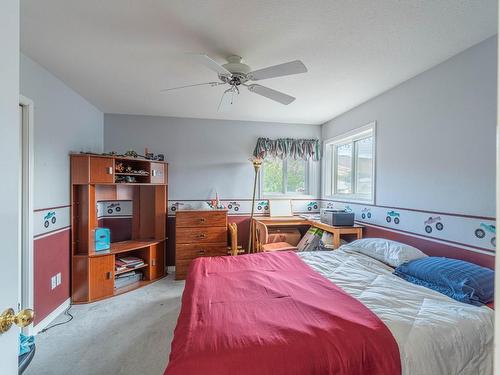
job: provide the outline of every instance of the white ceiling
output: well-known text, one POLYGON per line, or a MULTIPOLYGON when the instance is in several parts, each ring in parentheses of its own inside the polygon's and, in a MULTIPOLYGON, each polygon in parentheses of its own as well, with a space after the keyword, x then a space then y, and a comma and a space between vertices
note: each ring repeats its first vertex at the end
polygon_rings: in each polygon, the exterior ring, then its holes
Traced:
POLYGON ((320 124, 475 44, 497 33, 497 0, 355 0, 334 1, 330 0, 141 0, 21 0, 21 51, 45 67, 106 113, 118 113, 320 124), (216 111, 224 87, 199 87, 159 94, 161 88, 211 81, 217 77, 213 72, 189 59, 185 52, 206 53, 222 64, 227 55, 238 54, 254 69, 298 59, 302 60, 310 71, 306 74, 270 79, 259 83, 295 96, 297 100, 289 106, 285 106, 243 90, 230 112, 221 114, 216 111))

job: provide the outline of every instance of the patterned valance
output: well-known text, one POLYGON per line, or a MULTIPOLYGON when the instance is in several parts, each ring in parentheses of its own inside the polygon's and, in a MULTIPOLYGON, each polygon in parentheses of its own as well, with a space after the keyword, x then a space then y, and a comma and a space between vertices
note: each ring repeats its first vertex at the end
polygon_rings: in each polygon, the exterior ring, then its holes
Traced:
POLYGON ((258 157, 263 159, 267 157, 273 157, 283 159, 287 158, 308 160, 311 159, 316 161, 320 160, 320 147, 319 140, 315 139, 299 139, 283 138, 277 139, 259 138, 256 145, 253 153, 254 157, 258 157))

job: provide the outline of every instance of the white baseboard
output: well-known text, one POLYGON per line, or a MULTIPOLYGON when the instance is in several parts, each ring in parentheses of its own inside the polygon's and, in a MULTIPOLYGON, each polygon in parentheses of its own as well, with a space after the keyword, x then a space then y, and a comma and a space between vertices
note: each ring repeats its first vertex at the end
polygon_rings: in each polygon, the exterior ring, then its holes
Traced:
POLYGON ((61 314, 69 307, 71 303, 71 299, 69 298, 65 301, 40 322, 35 326, 31 327, 28 331, 29 336, 30 335, 36 335, 42 330, 47 327, 61 314))

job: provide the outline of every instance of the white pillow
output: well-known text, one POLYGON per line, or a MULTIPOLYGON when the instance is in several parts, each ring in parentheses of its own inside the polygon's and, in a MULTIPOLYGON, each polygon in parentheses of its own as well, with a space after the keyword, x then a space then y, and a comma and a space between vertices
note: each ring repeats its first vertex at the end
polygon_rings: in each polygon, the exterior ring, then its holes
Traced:
POLYGON ((426 257, 428 256, 418 249, 409 245, 394 241, 381 238, 366 238, 364 239, 356 240, 342 247, 342 248, 361 253, 387 264, 395 268, 409 261, 426 257))

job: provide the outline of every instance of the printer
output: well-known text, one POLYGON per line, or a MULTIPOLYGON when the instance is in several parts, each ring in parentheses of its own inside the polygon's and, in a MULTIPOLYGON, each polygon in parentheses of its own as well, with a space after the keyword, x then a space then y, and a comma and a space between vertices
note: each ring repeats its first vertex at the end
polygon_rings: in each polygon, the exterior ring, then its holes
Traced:
POLYGON ((320 220, 322 223, 327 224, 333 226, 354 226, 354 213, 343 210, 325 209, 321 210, 320 220))

